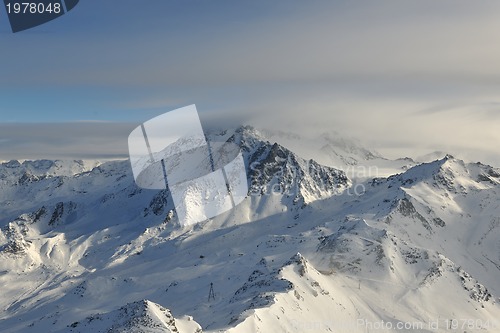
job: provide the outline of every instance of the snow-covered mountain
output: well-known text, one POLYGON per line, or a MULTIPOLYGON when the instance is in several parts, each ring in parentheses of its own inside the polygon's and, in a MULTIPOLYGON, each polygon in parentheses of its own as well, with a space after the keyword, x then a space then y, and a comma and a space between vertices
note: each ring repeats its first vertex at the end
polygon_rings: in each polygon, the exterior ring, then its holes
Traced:
POLYGON ((353 183, 342 171, 303 159, 249 127, 241 127, 235 132, 213 133, 211 140, 234 142, 242 148, 250 187, 247 198, 233 210, 197 225, 181 228, 178 224, 168 191, 143 190, 135 186, 128 161, 116 161, 93 165, 77 162, 43 161, 19 163, 12 161, 0 165, 0 283, 2 287, 0 325, 1 332, 234 332, 341 332, 392 331, 399 325, 413 326, 406 331, 418 332, 473 331, 499 331, 500 249, 500 170, 481 164, 467 164, 450 156, 428 163, 417 165, 400 174, 353 183))
POLYGON ((172 316, 171 312, 160 305, 147 300, 142 300, 133 303, 129 303, 116 310, 103 314, 99 313, 89 316, 82 321, 72 323, 67 331, 74 332, 136 332, 159 333, 193 332, 194 333, 202 332, 201 327, 194 321, 192 317, 186 316, 180 319, 176 319, 172 316))
POLYGON ((280 131, 266 129, 261 131, 266 139, 278 142, 301 156, 313 159, 321 164, 336 168, 345 172, 347 176, 355 181, 362 179, 367 179, 377 177, 386 177, 390 175, 404 171, 418 163, 407 157, 394 160, 386 158, 376 151, 365 148, 359 141, 354 138, 348 138, 334 131, 330 132, 321 133, 314 135, 302 135, 280 131))

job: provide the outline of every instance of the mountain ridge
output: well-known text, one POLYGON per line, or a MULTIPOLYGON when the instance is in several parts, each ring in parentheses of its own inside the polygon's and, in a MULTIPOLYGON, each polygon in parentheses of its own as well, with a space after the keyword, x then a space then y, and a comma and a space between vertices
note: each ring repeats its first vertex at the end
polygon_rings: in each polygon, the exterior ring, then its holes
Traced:
POLYGON ((370 323, 420 322, 423 326, 412 331, 429 332, 433 320, 440 320, 440 331, 445 331, 445 318, 471 318, 481 322, 482 329, 494 332, 500 312, 498 274, 500 267, 497 252, 500 224, 498 218, 499 170, 482 164, 466 163, 450 156, 414 167, 397 175, 354 183, 341 171, 302 159, 286 148, 267 141, 250 128, 241 128, 239 132, 214 134, 217 140, 235 142, 241 147, 249 173, 249 196, 233 210, 193 226, 181 228, 176 223, 175 211, 167 191, 149 191, 135 187, 127 160, 107 162, 73 175, 50 175, 20 182, 23 173, 8 173, 0 164, 3 186, 0 225, 0 275, 4 296, 1 300, 0 328, 5 332, 75 331, 87 329, 147 330, 134 324, 152 320, 154 325, 176 318, 178 332, 193 332, 202 327, 203 331, 253 332, 258 329, 265 331, 295 331, 300 330, 365 332, 370 323), (92 326, 88 319, 98 314, 104 319, 101 326, 92 326), (123 316, 124 308, 140 315, 123 316), (208 296, 213 284, 214 298, 208 296), (361 191, 351 191, 357 185, 361 191))

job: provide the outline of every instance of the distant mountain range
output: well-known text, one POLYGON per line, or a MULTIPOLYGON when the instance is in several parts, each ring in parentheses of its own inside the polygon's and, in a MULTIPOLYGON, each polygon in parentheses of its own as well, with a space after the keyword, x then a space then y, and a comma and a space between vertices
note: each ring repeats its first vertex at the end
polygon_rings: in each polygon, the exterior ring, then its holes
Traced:
POLYGON ((0 286, 0 332, 7 332, 392 332, 398 329, 409 332, 500 331, 500 169, 478 163, 467 163, 448 155, 423 164, 407 159, 392 161, 338 136, 325 136, 319 148, 325 166, 311 159, 304 159, 287 148, 300 141, 300 137, 260 132, 250 127, 241 127, 234 131, 222 131, 210 134, 213 140, 233 142, 240 146, 248 172, 249 193, 246 199, 233 210, 193 226, 179 227, 168 190, 143 190, 134 184, 129 161, 12 161, 0 164, 0 286), (355 175, 353 167, 378 172, 355 175))

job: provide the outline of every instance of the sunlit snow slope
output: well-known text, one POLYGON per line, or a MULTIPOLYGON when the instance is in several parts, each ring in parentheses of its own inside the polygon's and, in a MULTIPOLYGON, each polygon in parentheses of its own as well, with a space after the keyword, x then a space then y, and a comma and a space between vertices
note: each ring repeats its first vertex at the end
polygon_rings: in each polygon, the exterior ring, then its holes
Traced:
POLYGON ((168 191, 142 190, 135 186, 128 161, 108 162, 98 165, 81 162, 41 161, 20 163, 13 161, 0 165, 0 287, 0 332, 7 332, 243 332, 389 332, 404 324, 407 332, 499 331, 500 259, 500 170, 481 164, 467 164, 450 156, 414 167, 400 174, 356 183, 356 191, 344 172, 301 158, 278 144, 268 141, 253 128, 243 126, 234 133, 217 133, 214 137, 239 144, 244 154, 250 188, 247 198, 232 211, 191 227, 179 228, 168 191))

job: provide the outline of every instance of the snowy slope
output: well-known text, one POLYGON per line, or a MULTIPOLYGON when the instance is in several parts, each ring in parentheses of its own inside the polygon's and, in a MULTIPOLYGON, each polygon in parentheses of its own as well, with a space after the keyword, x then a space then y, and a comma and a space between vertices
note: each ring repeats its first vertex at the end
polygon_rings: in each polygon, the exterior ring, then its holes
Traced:
POLYGON ((317 135, 302 135, 267 129, 262 131, 264 137, 269 140, 274 141, 290 149, 301 156, 313 159, 321 164, 336 168, 344 171, 349 178, 354 180, 374 178, 375 177, 386 177, 404 171, 418 163, 410 158, 402 158, 394 160, 388 159, 377 152, 366 148, 356 139, 343 136, 336 132, 321 133, 317 135))
POLYGON ((256 332, 346 332, 391 331, 387 325, 413 324, 413 332, 445 332, 449 320, 473 320, 472 326, 461 331, 498 331, 500 283, 499 198, 500 170, 481 164, 467 164, 450 156, 411 168, 403 173, 386 178, 369 179, 354 186, 343 172, 299 157, 282 146, 268 141, 253 128, 243 127, 234 133, 214 133, 211 140, 227 140, 240 145, 249 173, 250 194, 236 209, 194 226, 179 228, 168 191, 141 190, 134 184, 128 161, 107 162, 90 169, 47 173, 47 167, 30 169, 31 178, 24 177, 23 166, 12 162, 0 165, 1 182, 0 249, 0 332, 170 332, 194 332, 202 326, 203 331, 256 332), (381 329, 370 331, 370 325, 382 325, 381 329), (216 297, 208 297, 211 283, 216 297))
POLYGON ((147 300, 137 301, 138 302, 129 303, 119 309, 104 314, 98 313, 86 318, 81 322, 74 322, 61 332, 91 332, 102 333, 125 332, 164 333, 189 332, 194 333, 201 332, 201 327, 190 317, 185 317, 181 319, 176 319, 171 315, 170 311, 157 304, 147 300))

